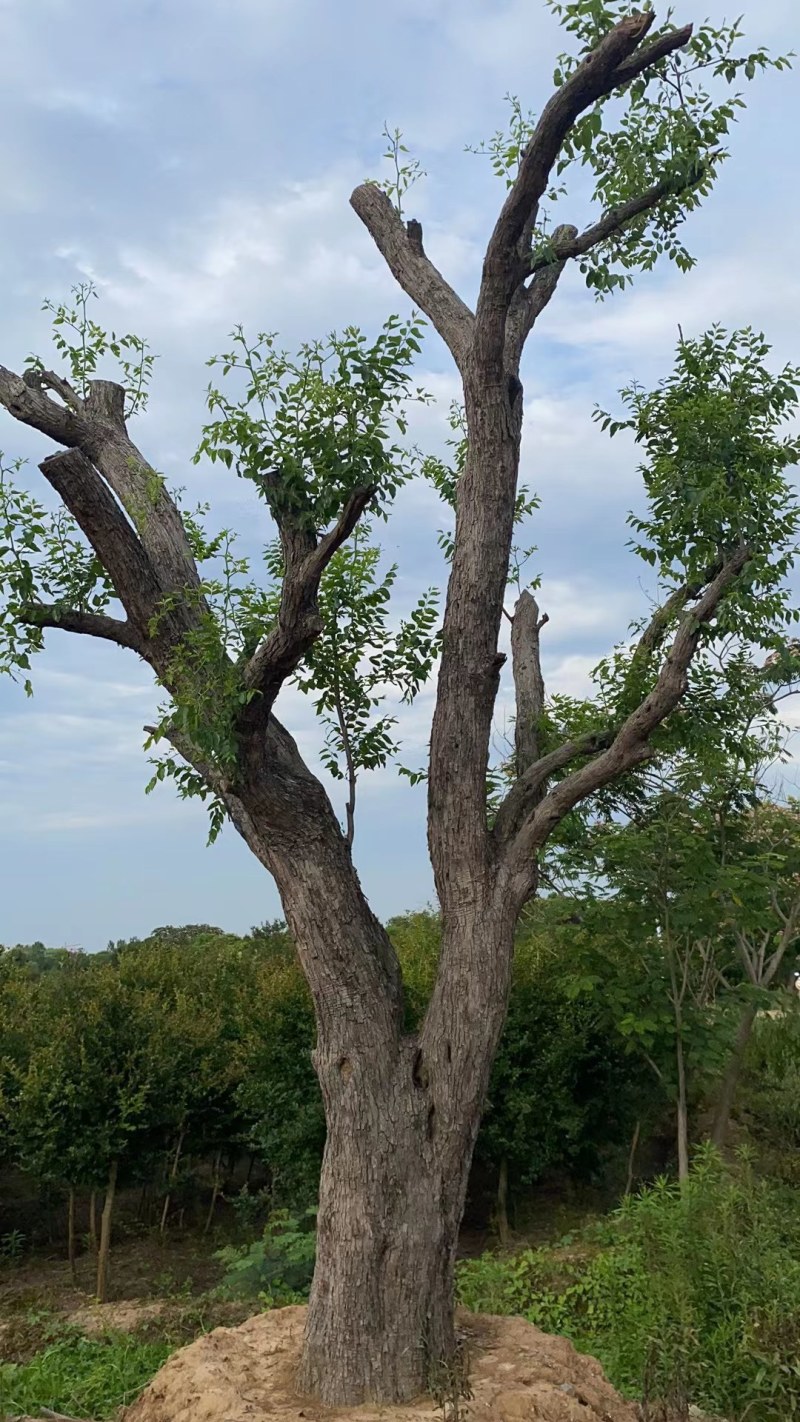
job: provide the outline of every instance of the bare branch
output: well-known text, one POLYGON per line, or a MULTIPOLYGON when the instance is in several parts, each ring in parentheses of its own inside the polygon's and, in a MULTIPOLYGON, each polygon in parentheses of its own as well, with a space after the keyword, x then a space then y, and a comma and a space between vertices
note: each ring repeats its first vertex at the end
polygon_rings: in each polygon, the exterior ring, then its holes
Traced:
MULTIPOLYGON (((533 279, 527 284, 518 285, 510 306, 506 326, 506 344, 505 365, 517 374, 525 343, 536 320, 553 296, 568 259, 555 256, 545 265, 534 269, 533 279)), ((578 235, 578 228, 572 225, 562 225, 555 229, 553 236, 553 249, 555 254, 578 235)), ((528 250, 527 273, 531 270, 528 250)))
POLYGON ((518 245, 547 188, 554 165, 566 137, 580 114, 670 53, 686 45, 692 33, 691 26, 669 32, 639 50, 655 16, 653 11, 626 16, 604 37, 546 104, 523 156, 517 178, 510 189, 488 245, 476 316, 477 324, 497 351, 504 332, 504 323, 518 278, 518 245))
MULTIPOLYGON (((542 798, 548 781, 554 773, 580 758, 593 757, 608 749, 614 741, 615 731, 606 729, 563 744, 540 760, 535 757, 522 768, 520 777, 510 791, 496 817, 493 833, 496 843, 501 843, 517 832, 523 821, 542 798)), ((703 580, 676 589, 654 613, 649 624, 645 627, 634 650, 634 658, 652 655, 663 644, 675 616, 715 578, 723 565, 718 563, 708 568, 703 580)))
POLYGON ((32 604, 20 610, 20 620, 27 625, 57 629, 110 641, 122 647, 141 652, 142 639, 131 623, 100 614, 77 610, 52 604, 32 604))
POLYGON ((532 594, 526 590, 521 594, 514 612, 511 634, 512 670, 515 692, 516 709, 515 728, 515 748, 517 776, 522 775, 539 757, 539 723, 544 709, 545 689, 541 668, 539 633, 548 620, 547 616, 540 617, 538 604, 532 594))
POLYGON ((260 715, 268 713, 285 681, 323 630, 317 600, 321 578, 332 557, 348 538, 376 491, 374 486, 363 486, 351 494, 336 524, 318 543, 312 530, 295 527, 291 519, 281 519, 280 526, 285 565, 280 608, 276 625, 257 649, 245 669, 244 682, 246 687, 259 693, 260 715))
POLYGON ((163 480, 129 438, 124 419, 125 388, 113 382, 92 380, 86 400, 81 401, 63 377, 33 369, 21 377, 0 365, 0 402, 16 420, 36 429, 61 446, 81 450, 120 500, 139 532, 142 544, 157 569, 164 590, 178 592, 189 588, 194 592, 196 607, 204 604, 198 593, 200 580, 178 509, 167 492, 163 480), (58 403, 43 392, 48 387, 57 393, 66 404, 58 403))
POLYGON ((689 667, 698 647, 703 628, 711 620, 724 597, 751 557, 750 549, 743 547, 731 556, 696 603, 684 613, 670 649, 666 656, 655 684, 643 702, 622 724, 608 749, 553 787, 523 825, 509 849, 507 864, 511 873, 525 878, 530 874, 533 857, 557 825, 574 806, 606 784, 648 759, 653 754, 648 741, 653 732, 675 709, 684 693, 689 667))
POLYGON ((49 389, 60 396, 65 405, 79 414, 83 413, 83 403, 75 390, 66 379, 53 372, 42 369, 34 368, 25 372, 22 378, 24 382, 29 388, 38 389, 49 389))
POLYGON ((58 444, 72 448, 78 446, 86 435, 88 427, 85 417, 72 408, 58 403, 37 387, 36 372, 28 372, 25 379, 0 365, 0 402, 13 417, 22 423, 36 429, 58 444))
POLYGON ((427 315, 450 350, 458 366, 462 369, 472 343, 474 324, 474 315, 425 254, 422 243, 422 230, 419 223, 411 222, 406 227, 387 195, 375 183, 365 183, 355 189, 350 199, 352 207, 367 228, 397 281, 420 309, 427 315))
POLYGON ((495 844, 502 845, 514 835, 530 812, 541 799, 543 791, 551 777, 560 770, 578 759, 595 756, 608 748, 613 743, 615 731, 608 729, 586 735, 566 743, 534 762, 514 784, 500 807, 496 817, 492 833, 495 844))
MULTIPOLYGON (((690 24, 679 29, 669 31, 657 37, 647 45, 640 48, 628 59, 619 64, 616 71, 614 87, 622 87, 677 50, 686 46, 693 35, 693 25, 690 24)), ((654 12, 648 12, 651 18, 654 12)))
POLYGON ((353 490, 336 524, 320 541, 310 560, 312 565, 310 572, 320 577, 328 563, 335 553, 344 543, 356 527, 357 523, 377 491, 376 486, 364 486, 353 490))

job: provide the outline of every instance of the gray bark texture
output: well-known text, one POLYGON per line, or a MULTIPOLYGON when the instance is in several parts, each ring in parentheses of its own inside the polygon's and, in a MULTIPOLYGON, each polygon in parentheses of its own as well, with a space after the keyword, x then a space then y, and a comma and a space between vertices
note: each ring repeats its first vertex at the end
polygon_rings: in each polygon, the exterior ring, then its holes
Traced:
MULTIPOLYGON (((514 675, 519 709, 518 778, 490 829, 487 820, 486 781, 492 720, 504 657, 497 650, 512 540, 523 411, 520 358, 535 319, 553 297, 565 264, 661 201, 659 186, 581 232, 569 225, 555 230, 553 259, 535 268, 530 249, 538 207, 569 128, 583 112, 689 40, 690 28, 646 40, 653 15, 631 15, 613 28, 546 104, 489 241, 475 312, 459 298, 425 254, 419 223, 404 224, 387 196, 372 184, 357 188, 350 201, 397 279, 447 343, 462 378, 469 449, 457 496, 455 547, 447 595, 428 781, 428 840, 443 927, 440 965, 429 1008, 417 1035, 405 1035, 401 973, 391 942, 365 900, 345 835, 324 790, 273 711, 276 695, 321 631, 317 594, 323 571, 375 493, 366 486, 351 497, 331 530, 315 532, 277 515, 286 569, 279 617, 240 674, 252 697, 236 722, 237 765, 220 769, 175 726, 171 743, 223 801, 234 826, 276 882, 314 1002, 317 1025, 316 1065, 329 1128, 320 1188, 317 1262, 299 1386, 329 1405, 404 1400, 425 1391, 430 1367, 451 1359, 454 1350, 453 1289, 455 1254, 470 1162, 507 1003, 516 919, 537 884, 537 855, 556 825, 578 802, 648 757, 650 734, 677 706, 699 638, 750 555, 737 548, 702 587, 685 589, 676 632, 647 698, 624 723, 541 754, 536 733, 544 692, 538 656, 539 615, 532 598, 522 597, 513 642, 514 675)), ((96 380, 84 400, 61 378, 44 371, 20 377, 0 366, 0 401, 15 418, 42 432, 61 448, 39 467, 73 514, 112 580, 125 615, 122 619, 33 604, 25 614, 32 624, 110 640, 136 651, 174 695, 176 655, 188 635, 208 625, 200 580, 180 516, 162 482, 126 433, 122 389, 96 380)), ((659 656, 669 627, 659 613, 641 642, 641 656, 659 656)), ((114 1187, 111 1177, 103 1215, 98 1275, 103 1285, 114 1187)))

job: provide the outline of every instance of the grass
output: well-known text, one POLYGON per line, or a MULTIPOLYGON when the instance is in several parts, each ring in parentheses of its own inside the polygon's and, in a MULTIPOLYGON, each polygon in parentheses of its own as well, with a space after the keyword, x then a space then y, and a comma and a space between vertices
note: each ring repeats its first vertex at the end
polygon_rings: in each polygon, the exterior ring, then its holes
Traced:
POLYGON ((96 1337, 68 1334, 58 1339, 26 1362, 0 1364, 0 1417, 25 1414, 38 1415, 43 1407, 69 1415, 103 1420, 112 1418, 120 1407, 129 1404, 160 1368, 175 1346, 171 1343, 142 1340, 130 1335, 112 1334, 96 1337))

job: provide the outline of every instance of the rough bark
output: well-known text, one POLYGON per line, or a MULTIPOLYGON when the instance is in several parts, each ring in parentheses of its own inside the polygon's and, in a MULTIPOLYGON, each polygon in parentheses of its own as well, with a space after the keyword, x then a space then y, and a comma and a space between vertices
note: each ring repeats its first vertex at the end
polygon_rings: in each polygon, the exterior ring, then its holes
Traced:
POLYGON ((228 809, 247 843, 275 877, 315 1004, 318 1032, 314 1062, 325 1104, 327 1140, 320 1184, 316 1264, 299 1385, 331 1405, 367 1398, 386 1401, 408 1398, 425 1390, 430 1362, 448 1358, 453 1350, 453 1275, 456 1246, 470 1162, 507 1001, 515 912, 488 875, 444 923, 442 955, 451 966, 441 975, 423 1026, 417 1036, 404 1035, 402 988, 394 949, 363 898, 346 840, 317 782, 295 762, 292 739, 284 731, 269 749, 273 761, 283 754, 286 779, 283 790, 305 827, 285 838, 275 830, 281 807, 263 800, 263 779, 255 764, 240 797, 228 796, 228 809))
POLYGON ((99 1302, 103 1303, 107 1301, 110 1276, 110 1259, 112 1220, 118 1172, 118 1162, 115 1158, 110 1165, 102 1214, 97 1264, 96 1294, 99 1302))

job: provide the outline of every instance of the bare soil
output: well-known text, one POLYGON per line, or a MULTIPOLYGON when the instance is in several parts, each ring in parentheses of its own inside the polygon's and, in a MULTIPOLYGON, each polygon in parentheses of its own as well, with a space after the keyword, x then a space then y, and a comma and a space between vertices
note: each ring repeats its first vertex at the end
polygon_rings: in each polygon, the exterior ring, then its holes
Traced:
MULTIPOLYGON (((123 1422, 279 1422, 435 1422, 454 1413, 445 1393, 438 1401, 428 1398, 407 1406, 368 1406, 352 1409, 327 1409, 297 1395, 294 1385, 305 1318, 304 1307, 292 1307, 255 1316, 236 1328, 218 1328, 172 1356, 135 1403, 124 1412, 123 1422)), ((466 1345, 472 1398, 461 1400, 462 1412, 472 1422, 636 1422, 638 1409, 621 1398, 607 1381, 598 1361, 578 1353, 566 1339, 547 1335, 521 1319, 460 1314, 459 1322, 466 1345)))

